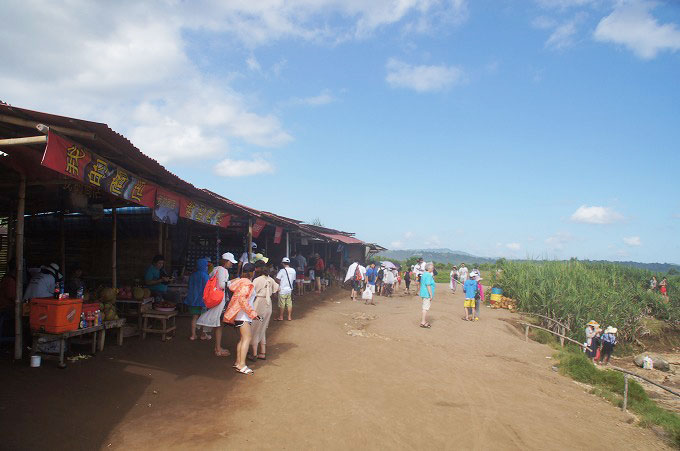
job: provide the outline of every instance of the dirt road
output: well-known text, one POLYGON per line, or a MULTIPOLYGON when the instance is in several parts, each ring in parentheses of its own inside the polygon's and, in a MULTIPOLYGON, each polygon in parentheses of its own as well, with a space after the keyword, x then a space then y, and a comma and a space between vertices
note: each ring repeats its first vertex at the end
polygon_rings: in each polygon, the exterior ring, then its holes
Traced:
MULTIPOLYGON (((212 357, 209 343, 188 341, 186 328, 171 342, 131 339, 123 348, 109 347, 102 354, 61 371, 46 363, 38 370, 21 367, 4 368, 0 381, 8 390, 0 399, 0 430, 12 450, 43 447, 78 449, 233 449, 241 447, 268 449, 505 449, 666 449, 664 445, 651 431, 626 423, 628 416, 552 370, 551 350, 547 346, 525 342, 522 336, 501 319, 511 314, 484 308, 480 322, 462 322, 462 297, 450 295, 446 286, 439 284, 431 312, 432 329, 419 328, 420 301, 415 296, 377 297, 377 307, 349 300, 348 291, 327 292, 323 296, 307 295, 296 301, 295 321, 271 324, 267 360, 253 365, 255 376, 242 376, 231 370, 232 359, 212 357)), ((225 335, 232 348, 237 334, 229 329, 225 335)))

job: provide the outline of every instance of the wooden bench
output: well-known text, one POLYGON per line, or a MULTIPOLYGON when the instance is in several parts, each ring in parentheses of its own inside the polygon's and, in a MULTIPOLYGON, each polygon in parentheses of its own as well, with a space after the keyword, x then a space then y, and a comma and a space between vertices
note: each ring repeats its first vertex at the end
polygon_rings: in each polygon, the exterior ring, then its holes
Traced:
POLYGON ((122 347, 123 341, 123 327, 126 322, 126 318, 121 318, 121 319, 109 321, 105 321, 103 324, 103 328, 99 335, 99 352, 103 351, 106 337, 106 330, 116 330, 117 336, 117 344, 122 347))
POLYGON ((73 337, 82 336, 92 334, 92 338, 91 342, 92 348, 92 354, 95 354, 97 349, 97 334, 104 330, 104 325, 96 326, 64 332, 60 334, 56 334, 34 331, 33 334, 31 355, 41 354, 47 357, 54 357, 47 353, 39 351, 39 344, 59 341, 59 367, 63 368, 67 367, 64 361, 65 345, 67 340, 73 337))
POLYGON ((176 329, 175 319, 177 315, 177 311, 167 312, 162 312, 154 310, 149 310, 141 313, 143 319, 142 332, 142 339, 145 339, 147 333, 154 333, 161 334, 163 342, 167 340, 167 335, 174 332, 176 329), (152 327, 154 322, 159 323, 161 327, 159 328, 152 327))

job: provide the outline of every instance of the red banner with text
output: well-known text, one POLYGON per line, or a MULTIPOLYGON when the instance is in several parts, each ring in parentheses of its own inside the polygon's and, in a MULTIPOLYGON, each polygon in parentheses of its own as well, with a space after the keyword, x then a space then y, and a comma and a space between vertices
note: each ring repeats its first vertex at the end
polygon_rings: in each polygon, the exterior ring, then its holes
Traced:
POLYGON ((278 226, 275 229, 274 240, 274 244, 280 244, 282 236, 283 228, 278 226))
POLYGON ((115 165, 83 147, 65 138, 50 131, 48 135, 48 141, 42 161, 42 165, 79 181, 86 185, 96 187, 110 194, 140 205, 151 208, 155 207, 157 187, 122 168, 115 165))
POLYGON ((180 207, 180 217, 193 220, 205 224, 217 226, 224 228, 229 227, 231 220, 231 215, 199 202, 197 202, 183 198, 180 207))
POLYGON ((258 238, 260 234, 264 228, 267 224, 264 220, 260 219, 256 219, 256 221, 252 229, 252 234, 253 238, 258 238))

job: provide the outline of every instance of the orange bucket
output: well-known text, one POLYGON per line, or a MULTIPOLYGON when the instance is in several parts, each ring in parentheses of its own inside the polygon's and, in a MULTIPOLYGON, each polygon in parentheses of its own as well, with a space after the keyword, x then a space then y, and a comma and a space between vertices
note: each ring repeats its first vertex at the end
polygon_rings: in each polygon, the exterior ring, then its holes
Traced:
POLYGON ((30 326, 32 330, 37 331, 51 333, 61 333, 78 329, 82 308, 82 299, 65 299, 61 300, 50 298, 35 298, 30 300, 31 309, 30 312, 30 326))

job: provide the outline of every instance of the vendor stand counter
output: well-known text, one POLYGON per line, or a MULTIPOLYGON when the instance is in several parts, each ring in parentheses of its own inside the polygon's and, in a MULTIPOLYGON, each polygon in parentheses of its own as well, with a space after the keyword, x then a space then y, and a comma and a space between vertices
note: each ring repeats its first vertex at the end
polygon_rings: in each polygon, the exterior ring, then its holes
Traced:
POLYGON ((150 297, 141 300, 133 299, 116 299, 116 304, 120 304, 121 306, 120 314, 126 316, 137 317, 137 334, 141 334, 142 328, 142 313, 146 307, 151 305, 154 301, 154 297, 150 297), (134 308, 130 311, 130 307, 134 308))
POLYGON ((42 344, 59 341, 59 351, 58 356, 60 368, 65 368, 64 356, 66 345, 66 341, 74 337, 83 336, 91 334, 91 350, 92 354, 96 353, 98 347, 101 352, 104 346, 106 330, 113 329, 118 329, 118 345, 122 345, 122 328, 125 323, 125 319, 118 319, 120 320, 108 321, 100 325, 59 333, 50 333, 37 331, 33 331, 33 338, 31 351, 31 355, 40 355, 48 357, 56 357, 49 353, 40 351, 40 345, 42 344))

